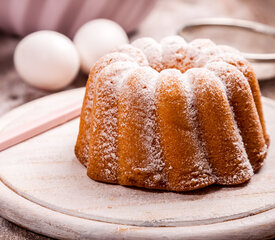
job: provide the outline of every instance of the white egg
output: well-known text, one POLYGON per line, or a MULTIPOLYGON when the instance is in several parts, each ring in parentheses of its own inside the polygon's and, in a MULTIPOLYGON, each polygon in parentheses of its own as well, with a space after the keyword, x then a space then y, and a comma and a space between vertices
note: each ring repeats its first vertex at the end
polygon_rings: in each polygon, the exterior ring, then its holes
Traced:
POLYGON ((120 25, 110 20, 104 19, 96 19, 85 24, 78 30, 74 37, 74 42, 78 50, 80 56, 81 62, 81 68, 85 73, 89 73, 90 69, 97 60, 101 57, 109 52, 116 47, 122 44, 128 43, 128 39, 127 35, 120 25))
POLYGON ((62 34, 52 31, 39 31, 31 34, 22 39, 15 49, 14 60, 15 67, 18 73, 24 81, 35 87, 48 90, 57 90, 66 86, 72 82, 76 76, 79 70, 80 64, 79 56, 76 48, 71 40, 62 34))

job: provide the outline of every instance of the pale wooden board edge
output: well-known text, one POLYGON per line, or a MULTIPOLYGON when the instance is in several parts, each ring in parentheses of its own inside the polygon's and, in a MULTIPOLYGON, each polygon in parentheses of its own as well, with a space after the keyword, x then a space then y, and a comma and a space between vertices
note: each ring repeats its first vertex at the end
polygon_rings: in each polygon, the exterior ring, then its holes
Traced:
POLYGON ((245 239, 262 239, 275 237, 275 209, 259 214, 241 219, 215 224, 195 226, 185 227, 138 227, 106 223, 97 221, 93 221, 64 214, 43 207, 27 200, 18 195, 6 187, 1 181, 0 186, 0 197, 1 207, 0 212, 1 216, 17 224, 35 232, 51 237, 62 239, 119 239, 123 238, 132 239, 142 238, 147 239, 163 239, 167 238, 174 239, 228 239, 232 238, 245 239))
MULTIPOLYGON (((61 239, 115 239, 127 238, 128 239, 136 239, 140 238, 149 239, 162 239, 166 238, 177 239, 198 239, 202 238, 209 239, 227 239, 239 237, 237 239, 262 239, 275 237, 275 209, 269 210, 265 212, 248 217, 225 222, 206 225, 179 227, 138 227, 125 225, 113 224, 96 221, 88 220, 80 217, 76 217, 65 214, 43 207, 20 196, 0 182, 0 215, 5 218, 17 224, 35 232, 48 236, 61 239)), ((17 116, 16 112, 22 114, 26 106, 24 105, 3 116, 0 126, 7 124, 10 120, 12 116, 17 116)), ((270 105, 275 108, 275 102, 269 99, 263 98, 263 103, 270 105)))

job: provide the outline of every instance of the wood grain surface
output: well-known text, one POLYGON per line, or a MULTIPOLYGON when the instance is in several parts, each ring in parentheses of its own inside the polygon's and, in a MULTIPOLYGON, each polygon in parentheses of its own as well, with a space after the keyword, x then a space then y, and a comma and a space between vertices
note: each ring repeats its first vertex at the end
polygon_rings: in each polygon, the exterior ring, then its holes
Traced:
MULTIPOLYGON (((172 0, 170 1, 160 0, 151 14, 143 23, 137 32, 132 34, 131 40, 143 36, 150 36, 159 39, 164 36, 175 33, 178 29, 186 20, 201 17, 221 16, 236 17, 246 19, 254 20, 271 25, 275 25, 275 21, 274 8, 275 2, 271 0, 265 0, 261 1, 255 0, 246 0, 240 1, 236 0, 228 1, 224 0, 220 1, 210 0, 172 0)), ((43 96, 51 94, 51 92, 42 91, 33 88, 21 81, 14 69, 13 62, 13 52, 15 47, 19 40, 16 36, 10 36, 0 33, 0 116, 17 106, 43 96)), ((41 236, 25 230, 1 218, 0 219, 0 239, 16 239, 20 240, 27 239, 47 239, 41 236)), ((260 83, 262 94, 267 97, 275 99, 275 88, 274 79, 260 83)), ((86 75, 80 73, 75 82, 66 89, 84 86, 86 81, 86 75)))
MULTIPOLYGON (((91 180, 86 175, 86 170, 77 160, 73 151, 78 131, 79 118, 69 122, 6 150, 0 153, 0 214, 14 222, 27 228, 49 236, 65 239, 95 239, 108 238, 119 239, 123 237, 130 239, 135 239, 137 230, 140 237, 151 239, 163 239, 167 237, 175 239, 199 239, 206 233, 205 239, 229 239, 234 236, 241 239, 253 239, 275 236, 275 148, 272 140, 275 136, 275 102, 267 99, 263 99, 265 116, 267 117, 267 126, 271 139, 271 144, 268 156, 263 167, 248 183, 239 186, 225 187, 215 185, 196 191, 181 193, 162 191, 154 191, 102 183, 91 180), (122 232, 116 229, 136 229, 122 232), (192 233, 193 228, 196 232, 192 233)), ((0 119, 0 131, 6 131, 15 126, 20 126, 29 121, 41 117, 65 102, 69 104, 82 98, 85 89, 81 88, 55 94, 32 102, 15 109, 0 119)))

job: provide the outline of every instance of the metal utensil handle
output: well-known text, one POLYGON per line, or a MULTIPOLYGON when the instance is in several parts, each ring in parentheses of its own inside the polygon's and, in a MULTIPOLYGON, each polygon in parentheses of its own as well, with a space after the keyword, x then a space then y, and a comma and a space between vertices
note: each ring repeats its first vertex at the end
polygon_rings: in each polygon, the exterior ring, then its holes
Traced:
MULTIPOLYGON (((268 35, 273 36, 275 37, 275 27, 274 27, 256 22, 245 20, 236 19, 228 18, 203 18, 201 19, 197 19, 189 22, 184 25, 178 32, 179 35, 184 36, 184 31, 188 29, 199 27, 213 26, 228 27, 232 27, 241 29, 245 29, 249 31, 268 35)), ((250 53, 242 52, 243 56, 252 62, 264 63, 268 63, 275 62, 275 53, 250 53)))

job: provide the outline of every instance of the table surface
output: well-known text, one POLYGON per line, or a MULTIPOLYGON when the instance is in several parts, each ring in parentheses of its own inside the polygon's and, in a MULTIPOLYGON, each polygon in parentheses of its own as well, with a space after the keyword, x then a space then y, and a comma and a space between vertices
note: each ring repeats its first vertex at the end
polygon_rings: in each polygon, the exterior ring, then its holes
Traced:
MULTIPOLYGON (((213 0, 173 0, 167 1, 163 0, 159 0, 151 14, 145 20, 141 25, 137 32, 132 34, 130 37, 131 40, 144 36, 151 36, 158 40, 165 36, 174 34, 186 20, 202 17, 233 17, 258 21, 270 25, 275 24, 275 17, 273 11, 275 6, 275 2, 271 0, 265 0, 261 1, 253 0, 234 0, 230 1, 224 0, 219 1, 213 0)), ((35 99, 53 93, 33 88, 26 84, 20 79, 13 66, 13 54, 15 47, 19 40, 16 36, 10 36, 0 32, 0 116, 18 106, 35 99)), ((50 239, 26 230, 11 223, 0 217, 0 238, 5 240, 14 239, 22 240, 29 239, 50 239)), ((262 95, 270 98, 275 99, 275 79, 270 79, 260 83, 262 95)), ((64 90, 85 86, 87 76, 80 72, 75 81, 64 90)))

